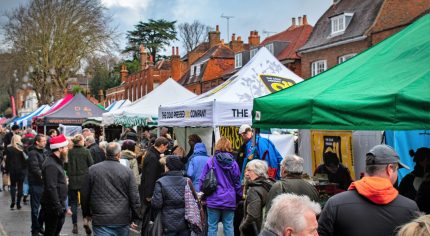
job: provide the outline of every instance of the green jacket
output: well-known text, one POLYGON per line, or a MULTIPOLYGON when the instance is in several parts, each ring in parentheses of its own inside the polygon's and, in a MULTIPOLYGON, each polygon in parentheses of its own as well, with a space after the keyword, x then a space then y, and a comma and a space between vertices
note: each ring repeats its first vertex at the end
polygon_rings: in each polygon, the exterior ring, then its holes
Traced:
POLYGON ((277 196, 284 193, 289 193, 299 195, 304 195, 308 196, 311 200, 315 202, 319 202, 319 195, 317 189, 311 184, 307 180, 302 179, 301 175, 296 175, 292 174, 276 182, 272 187, 267 196, 266 211, 267 214, 272 204, 272 200, 277 196))
POLYGON ((88 174, 88 170, 91 165, 93 165, 93 160, 90 151, 84 147, 80 146, 74 146, 68 153, 67 175, 69 179, 69 184, 68 188, 72 190, 80 190, 82 186, 86 176, 88 174))

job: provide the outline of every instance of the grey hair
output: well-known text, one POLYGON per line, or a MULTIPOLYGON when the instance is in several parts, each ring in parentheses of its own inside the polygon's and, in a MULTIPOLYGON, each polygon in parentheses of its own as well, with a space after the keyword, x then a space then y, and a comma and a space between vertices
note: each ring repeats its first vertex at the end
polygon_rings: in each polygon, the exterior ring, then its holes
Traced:
POLYGON ((121 146, 116 142, 111 142, 107 144, 106 151, 106 156, 111 158, 111 159, 115 157, 121 152, 121 146))
POLYGON ((302 174, 304 169, 304 159, 299 156, 295 155, 287 154, 284 158, 281 163, 281 166, 285 168, 285 170, 289 173, 302 174))
POLYGON ((85 140, 88 144, 92 144, 95 143, 95 139, 94 136, 90 135, 91 136, 87 136, 85 140))
POLYGON ((268 212, 266 221, 264 225, 266 229, 270 230, 276 234, 281 235, 286 227, 290 227, 294 229, 294 231, 299 232, 303 231, 307 226, 307 222, 305 218, 305 212, 309 210, 313 211, 316 215, 321 212, 321 208, 319 204, 310 200, 308 196, 304 195, 300 196, 293 194, 279 194, 272 202, 272 206, 268 212))
POLYGON ((108 142, 106 141, 102 141, 99 143, 99 147, 104 150, 106 150, 106 148, 108 144, 108 142))
POLYGON ((266 161, 256 159, 247 163, 246 168, 248 168, 252 170, 257 176, 262 177, 268 178, 268 165, 266 161))

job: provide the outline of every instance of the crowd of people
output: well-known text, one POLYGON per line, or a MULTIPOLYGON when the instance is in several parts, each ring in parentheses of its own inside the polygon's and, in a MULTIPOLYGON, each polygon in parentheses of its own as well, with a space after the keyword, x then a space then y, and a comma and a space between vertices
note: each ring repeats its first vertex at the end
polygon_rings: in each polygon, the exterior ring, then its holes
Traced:
POLYGON ((10 131, 0 130, 3 179, 3 190, 10 185, 10 210, 20 210, 28 195, 30 196, 32 235, 59 235, 66 218, 69 214, 73 225, 72 234, 78 234, 78 208, 82 208, 82 227, 87 235, 129 235, 130 231, 139 232, 143 235, 161 235, 174 236, 203 235, 216 236, 221 223, 224 236, 241 235, 400 235, 430 235, 429 220, 429 213, 430 155, 429 148, 421 148, 410 153, 416 163, 414 170, 404 178, 397 191, 398 168, 409 168, 401 162, 398 154, 388 145, 376 145, 366 155, 366 174, 360 179, 353 182, 348 168, 342 165, 334 152, 326 152, 323 157, 324 163, 316 169, 315 174, 327 175, 328 180, 337 184, 342 191, 322 203, 319 193, 312 180, 304 171, 304 159, 296 155, 282 157, 270 141, 255 134, 250 125, 242 125, 239 130, 244 142, 238 153, 234 152, 231 142, 225 137, 220 137, 214 147, 214 156, 210 155, 205 145, 197 134, 188 135, 189 152, 176 144, 168 128, 160 128, 159 137, 149 130, 143 130, 141 139, 133 129, 126 129, 117 141, 108 143, 96 136, 94 130, 86 128, 72 137, 67 137, 52 128, 46 136, 30 129, 22 130, 14 124, 10 131))

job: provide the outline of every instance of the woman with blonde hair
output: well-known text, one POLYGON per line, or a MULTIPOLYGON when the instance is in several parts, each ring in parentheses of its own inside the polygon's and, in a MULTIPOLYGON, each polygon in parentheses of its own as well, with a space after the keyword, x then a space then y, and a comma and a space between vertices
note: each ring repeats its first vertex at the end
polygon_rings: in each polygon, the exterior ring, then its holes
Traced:
POLYGON ((26 173, 27 165, 25 156, 23 150, 23 145, 21 141, 21 137, 18 135, 13 135, 10 146, 8 144, 5 154, 6 158, 6 162, 5 168, 7 173, 9 173, 10 177, 11 187, 10 185, 11 202, 10 209, 13 210, 16 202, 17 210, 21 209, 21 199, 23 195, 23 185, 26 173), (16 188, 18 188, 18 193, 16 192, 16 188))
POLYGON ((402 226, 400 230, 398 231, 397 236, 430 236, 430 215, 423 215, 402 226))
POLYGON ((240 179, 240 172, 239 167, 232 154, 232 146, 230 141, 226 137, 221 137, 216 144, 215 149, 215 154, 213 158, 209 159, 204 167, 201 175, 199 179, 200 190, 202 190, 203 182, 208 172, 213 169, 218 184, 215 192, 208 196, 204 196, 206 199, 208 219, 208 236, 217 236, 218 223, 221 217, 225 236, 233 236, 234 234, 233 224, 234 218, 234 214, 236 207, 236 199, 240 199, 242 194, 240 179))

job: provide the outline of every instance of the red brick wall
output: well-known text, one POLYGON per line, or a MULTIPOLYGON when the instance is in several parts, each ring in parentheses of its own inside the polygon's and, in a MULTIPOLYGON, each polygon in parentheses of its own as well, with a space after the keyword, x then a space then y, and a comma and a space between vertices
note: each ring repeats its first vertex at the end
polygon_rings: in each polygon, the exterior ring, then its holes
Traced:
POLYGON ((372 32, 377 32, 407 24, 414 20, 414 19, 430 9, 430 0, 385 0, 380 11, 375 24, 373 28, 372 27, 372 32))
POLYGON ((225 72, 234 68, 234 59, 212 59, 210 60, 209 60, 205 70, 205 72, 202 79, 204 81, 209 81, 219 77, 220 76, 225 73, 225 72))
POLYGON ((197 83, 193 84, 185 86, 188 90, 196 94, 201 94, 201 88, 200 83, 197 83))
POLYGON ((299 59, 295 60, 293 61, 295 62, 288 63, 284 65, 288 68, 288 69, 292 71, 297 75, 301 77, 302 77, 301 64, 301 60, 299 59))
POLYGON ((354 53, 359 53, 367 49, 370 45, 368 40, 359 41, 347 44, 341 45, 320 50, 301 54, 301 69, 302 79, 306 79, 311 77, 311 63, 318 60, 327 60, 327 69, 331 68, 338 64, 338 58, 344 55, 354 53))

